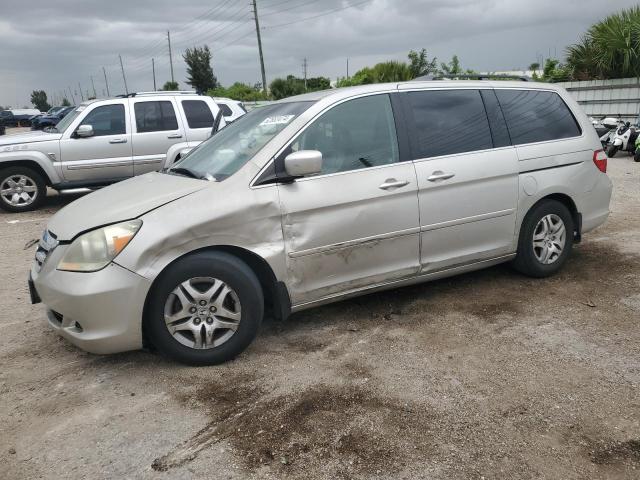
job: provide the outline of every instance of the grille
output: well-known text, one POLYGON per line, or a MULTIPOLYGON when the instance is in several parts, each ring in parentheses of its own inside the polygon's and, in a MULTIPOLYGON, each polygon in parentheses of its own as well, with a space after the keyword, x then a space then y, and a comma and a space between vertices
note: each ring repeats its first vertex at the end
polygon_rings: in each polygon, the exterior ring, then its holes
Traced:
POLYGON ((58 244, 56 237, 54 234, 45 229, 41 238, 38 244, 38 247, 35 254, 36 270, 39 272, 49 255, 58 244))

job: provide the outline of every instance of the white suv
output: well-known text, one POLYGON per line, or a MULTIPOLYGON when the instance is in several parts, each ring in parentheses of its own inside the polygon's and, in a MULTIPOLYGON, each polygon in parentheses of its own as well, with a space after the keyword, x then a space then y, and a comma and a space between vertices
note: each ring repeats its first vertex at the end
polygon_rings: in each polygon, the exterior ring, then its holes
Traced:
MULTIPOLYGON (((193 92, 144 92, 131 94, 125 97, 84 102, 47 132, 34 132, 21 135, 10 135, 0 139, 0 208, 14 213, 36 209, 45 198, 47 185, 59 191, 74 188, 95 188, 148 172, 161 170, 172 165, 175 160, 209 137, 220 108, 212 98, 198 95, 193 92)), ((218 128, 225 126, 225 120, 221 117, 218 128)))

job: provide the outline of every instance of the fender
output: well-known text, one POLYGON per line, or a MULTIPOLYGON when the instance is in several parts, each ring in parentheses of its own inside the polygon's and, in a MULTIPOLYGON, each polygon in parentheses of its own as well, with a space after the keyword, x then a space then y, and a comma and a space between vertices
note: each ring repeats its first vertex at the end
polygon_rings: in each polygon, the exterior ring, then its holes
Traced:
POLYGON ((623 141, 622 139, 618 137, 619 138, 615 138, 613 142, 613 145, 617 147, 621 147, 623 145, 623 141))
POLYGON ((182 157, 188 153, 202 142, 196 141, 190 142, 184 142, 178 143, 173 145, 168 149, 166 157, 165 162, 162 168, 167 168, 171 167, 176 160, 178 156, 182 157))
POLYGON ((41 167, 45 174, 47 175, 49 184, 57 184, 63 181, 54 161, 44 153, 38 151, 22 150, 14 150, 8 151, 0 152, 0 169, 5 162, 17 163, 30 162, 34 162, 41 167))

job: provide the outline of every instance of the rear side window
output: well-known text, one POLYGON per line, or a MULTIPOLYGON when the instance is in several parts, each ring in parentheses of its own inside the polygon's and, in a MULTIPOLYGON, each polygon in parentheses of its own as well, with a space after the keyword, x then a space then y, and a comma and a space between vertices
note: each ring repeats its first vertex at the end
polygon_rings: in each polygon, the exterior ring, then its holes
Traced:
POLYGON ((496 93, 504 114, 511 139, 514 145, 568 138, 579 136, 581 131, 573 115, 570 110, 558 94, 554 92, 530 90, 503 90, 497 89, 496 93))
POLYGON ((233 113, 231 109, 228 105, 223 103, 219 103, 218 105, 222 111, 223 112, 223 116, 227 117, 233 115, 233 113))
POLYGON ((137 102, 134 107, 137 131, 139 133, 176 130, 178 127, 176 116, 172 103, 169 101, 150 101, 146 102, 137 102))
POLYGON ((91 125, 95 136, 122 135, 126 133, 125 110, 124 105, 120 104, 114 104, 112 105, 106 105, 97 107, 90 112, 82 121, 82 125, 91 125))
POLYGON ((182 104, 187 120, 189 128, 212 128, 214 121, 213 115, 207 103, 201 100, 183 100, 182 104))
POLYGON ((493 148, 492 139, 486 112, 479 90, 443 90, 441 91, 428 91, 410 92, 406 94, 409 117, 413 120, 416 132, 412 137, 414 157, 419 158, 433 157, 487 149, 493 148))

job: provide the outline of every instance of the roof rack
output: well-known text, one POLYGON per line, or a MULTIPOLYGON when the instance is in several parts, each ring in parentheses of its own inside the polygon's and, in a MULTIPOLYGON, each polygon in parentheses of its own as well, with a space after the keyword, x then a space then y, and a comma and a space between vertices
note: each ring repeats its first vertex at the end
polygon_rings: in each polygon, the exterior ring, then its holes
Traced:
POLYGON ((135 92, 124 95, 119 95, 116 97, 123 98, 128 98, 140 96, 161 95, 195 95, 198 93, 194 90, 190 91, 153 91, 135 92))
POLYGON ((488 73, 486 74, 449 74, 427 75, 415 78, 414 81, 426 81, 450 79, 451 80, 492 80, 490 79, 506 80, 510 79, 528 82, 532 79, 530 77, 526 76, 503 74, 492 74, 488 73))

